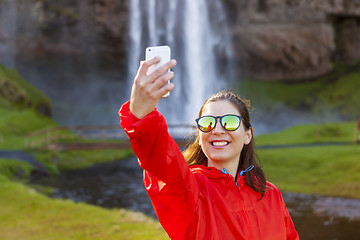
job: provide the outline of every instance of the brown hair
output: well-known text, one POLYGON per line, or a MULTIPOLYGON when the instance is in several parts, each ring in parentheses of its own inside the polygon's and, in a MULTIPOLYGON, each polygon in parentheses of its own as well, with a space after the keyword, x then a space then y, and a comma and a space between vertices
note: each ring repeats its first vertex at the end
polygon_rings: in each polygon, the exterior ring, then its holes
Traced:
MULTIPOLYGON (((261 193, 261 199, 266 191, 266 179, 265 175, 258 162, 258 158, 255 152, 255 145, 253 137, 248 145, 244 145, 242 150, 240 156, 239 164, 237 169, 236 178, 240 170, 244 170, 253 164, 254 166, 253 170, 244 173, 245 178, 250 187, 255 191, 261 193)), ((220 100, 224 100, 228 101, 234 105, 238 110, 242 118, 243 123, 245 130, 251 129, 249 109, 250 109, 250 101, 242 99, 237 95, 229 91, 221 91, 209 97, 204 103, 201 108, 199 113, 199 117, 201 117, 205 106, 211 102, 215 102, 220 100)), ((199 135, 197 135, 195 139, 189 143, 186 149, 183 153, 188 165, 200 165, 206 162, 207 158, 203 152, 201 147, 199 144, 199 135)))

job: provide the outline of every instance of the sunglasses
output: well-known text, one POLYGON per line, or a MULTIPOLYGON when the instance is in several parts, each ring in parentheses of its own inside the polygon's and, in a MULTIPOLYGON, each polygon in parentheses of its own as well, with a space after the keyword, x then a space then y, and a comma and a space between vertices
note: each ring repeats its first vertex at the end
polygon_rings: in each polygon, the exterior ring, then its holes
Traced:
POLYGON ((200 131, 204 132, 208 132, 212 131, 215 127, 217 123, 217 119, 220 119, 220 123, 223 128, 228 131, 234 131, 238 129, 240 125, 242 117, 237 115, 227 114, 229 115, 217 116, 203 116, 199 118, 195 119, 195 120, 200 131))

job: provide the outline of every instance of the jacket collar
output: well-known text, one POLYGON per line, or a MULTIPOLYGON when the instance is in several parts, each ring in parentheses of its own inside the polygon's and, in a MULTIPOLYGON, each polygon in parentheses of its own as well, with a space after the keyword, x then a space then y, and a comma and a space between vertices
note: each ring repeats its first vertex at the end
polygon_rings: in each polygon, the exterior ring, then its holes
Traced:
MULTIPOLYGON (((200 172, 204 174, 208 177, 214 179, 225 178, 229 178, 229 177, 233 178, 228 172, 225 168, 221 170, 218 169, 214 167, 209 167, 207 166, 207 162, 202 163, 204 164, 198 165, 194 165, 190 166, 191 171, 198 172, 200 172)), ((250 167, 244 170, 239 171, 239 172, 237 176, 237 182, 241 181, 245 181, 245 177, 243 175, 244 172, 250 171, 253 169, 253 165, 250 166, 250 167)))

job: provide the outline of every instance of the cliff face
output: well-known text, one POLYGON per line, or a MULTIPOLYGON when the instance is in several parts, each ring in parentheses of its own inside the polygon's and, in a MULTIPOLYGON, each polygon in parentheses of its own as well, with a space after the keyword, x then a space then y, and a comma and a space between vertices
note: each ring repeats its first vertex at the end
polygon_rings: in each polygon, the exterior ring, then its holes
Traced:
POLYGON ((289 80, 293 81, 306 78, 316 77, 331 70, 333 60, 341 61, 351 64, 360 58, 360 1, 344 0, 304 0, 300 1, 278 0, 267 0, 247 1, 225 0, 229 18, 232 27, 235 57, 241 68, 240 73, 251 77, 268 80, 289 80))
POLYGON ((126 56, 128 32, 128 0, 87 0, 81 1, 65 0, 61 1, 51 0, 4 0, 0 2, 0 13, 6 21, 0 27, 0 32, 4 32, 8 34, 0 35, 0 44, 10 46, 15 42, 16 55, 28 58, 37 57, 41 57, 45 55, 67 55, 78 56, 84 59, 91 59, 101 65, 113 65, 123 67, 126 65, 126 56), (10 15, 3 11, 10 11, 15 13, 10 15))
MULTIPOLYGON (((285 80, 292 81, 319 76, 331 70, 333 61, 341 61, 351 64, 360 58, 360 3, 356 0, 303 0, 299 1, 285 0, 223 0, 232 32, 234 52, 234 60, 237 64, 239 75, 266 80, 285 80)), ((51 0, 1 0, 0 4, 1 8, 0 15, 0 52, 4 57, 11 47, 18 56, 35 57, 48 54, 81 56, 95 61, 100 65, 125 68, 128 42, 128 10, 129 0, 87 0, 81 1, 65 0, 61 1, 51 0)))

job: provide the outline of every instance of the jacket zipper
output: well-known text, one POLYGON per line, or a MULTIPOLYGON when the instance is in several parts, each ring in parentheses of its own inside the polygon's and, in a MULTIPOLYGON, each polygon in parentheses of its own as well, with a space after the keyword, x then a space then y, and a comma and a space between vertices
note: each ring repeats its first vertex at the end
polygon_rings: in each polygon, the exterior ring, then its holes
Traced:
MULTIPOLYGON (((251 225, 249 217, 245 209, 245 204, 243 204, 242 210, 241 210, 243 214, 243 218, 245 222, 247 231, 248 231, 249 237, 249 239, 254 240, 255 240, 254 233, 253 234, 252 223, 251 225)), ((242 170, 239 175, 240 178, 245 172, 251 171, 254 167, 254 165, 250 165, 246 170, 242 170)), ((236 180, 235 181, 235 185, 238 192, 240 198, 241 194, 240 191, 239 186, 236 180)))
MULTIPOLYGON (((241 210, 243 214, 243 218, 245 222, 247 231, 248 231, 249 237, 250 240, 255 240, 254 235, 250 221, 249 217, 245 209, 245 204, 243 204, 242 210, 241 210)), ((241 195, 239 187, 236 180, 237 178, 233 181, 233 178, 227 170, 228 169, 224 168, 220 171, 224 174, 228 175, 231 180, 232 181, 235 183, 235 187, 239 196, 240 200, 241 199, 241 195)), ((239 177, 240 177, 246 172, 251 171, 254 167, 254 165, 252 165, 247 168, 248 169, 243 170, 240 172, 239 177)))

